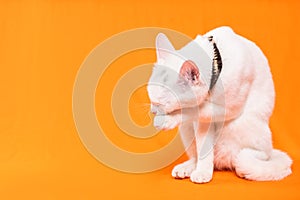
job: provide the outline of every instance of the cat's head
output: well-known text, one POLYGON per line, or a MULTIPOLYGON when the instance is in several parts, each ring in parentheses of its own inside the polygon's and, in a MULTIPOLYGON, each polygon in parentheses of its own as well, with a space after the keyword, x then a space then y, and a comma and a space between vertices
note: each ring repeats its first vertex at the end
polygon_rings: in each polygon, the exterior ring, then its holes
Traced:
POLYGON ((154 65, 153 71, 147 87, 149 96, 151 103, 151 111, 156 114, 167 114, 184 107, 192 107, 192 105, 199 105, 207 95, 208 87, 201 75, 199 68, 194 60, 186 58, 187 56, 183 55, 180 50, 176 50, 168 39, 165 34, 159 33, 156 39, 156 45, 157 61, 154 65))

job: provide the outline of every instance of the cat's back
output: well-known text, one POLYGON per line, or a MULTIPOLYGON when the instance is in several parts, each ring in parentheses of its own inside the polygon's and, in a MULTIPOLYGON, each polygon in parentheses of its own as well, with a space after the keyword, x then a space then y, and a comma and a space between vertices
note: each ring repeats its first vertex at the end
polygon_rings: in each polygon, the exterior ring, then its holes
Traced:
POLYGON ((225 72, 229 68, 234 68, 234 71, 246 71, 245 75, 252 75, 254 80, 259 80, 273 83, 267 58, 266 57, 258 45, 252 41, 234 32, 233 29, 227 26, 223 26, 214 29, 206 33, 205 36, 209 36, 212 35, 216 41, 222 56, 223 64, 223 68, 225 72))
POLYGON ((238 76, 238 74, 245 76, 251 76, 253 69, 247 64, 252 62, 252 58, 250 55, 253 50, 250 44, 252 42, 247 39, 235 33, 232 28, 227 26, 223 26, 214 29, 206 33, 204 36, 205 37, 213 36, 213 38, 217 45, 221 54, 222 59, 223 63, 223 68, 222 70, 223 74, 223 78, 227 78, 224 76, 231 76, 235 74, 238 76))
POLYGON ((267 119, 273 111, 275 94, 273 81, 267 58, 259 47, 252 41, 234 32, 230 27, 224 26, 212 30, 205 34, 207 36, 213 35, 222 55, 223 65, 221 76, 222 81, 225 87, 241 87, 244 80, 247 81, 252 80, 252 86, 251 86, 245 109, 251 112, 262 112, 267 119), (232 85, 232 79, 239 79, 239 85, 232 85))

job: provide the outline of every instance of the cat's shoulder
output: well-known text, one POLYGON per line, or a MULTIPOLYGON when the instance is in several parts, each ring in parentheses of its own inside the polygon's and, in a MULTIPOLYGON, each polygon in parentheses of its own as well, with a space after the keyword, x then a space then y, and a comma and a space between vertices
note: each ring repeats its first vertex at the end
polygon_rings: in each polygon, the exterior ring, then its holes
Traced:
POLYGON ((207 34, 211 34, 209 33, 214 34, 212 33, 217 34, 235 34, 234 30, 230 27, 228 26, 220 26, 222 27, 218 27, 213 29, 206 33, 207 34))
POLYGON ((240 36, 237 34, 235 32, 231 27, 227 26, 220 26, 222 27, 218 27, 207 32, 203 35, 197 35, 195 39, 195 41, 201 44, 202 46, 206 44, 207 42, 207 38, 211 36, 213 36, 214 41, 219 45, 217 46, 222 46, 222 48, 224 48, 223 46, 226 46, 240 43, 240 36))
POLYGON ((224 37, 228 36, 227 37, 231 35, 232 37, 232 35, 236 35, 236 34, 232 28, 228 26, 220 26, 222 27, 218 27, 211 30, 202 35, 198 34, 196 38, 196 39, 201 40, 199 39, 210 37, 208 36, 220 37, 224 37))
POLYGON ((247 51, 256 47, 253 46, 256 46, 255 43, 240 35, 234 31, 231 27, 227 26, 222 26, 211 30, 207 32, 204 36, 204 38, 211 36, 213 36, 213 37, 215 41, 222 50, 227 49, 228 52, 232 53, 232 51, 236 51, 238 48, 238 51, 242 53, 243 49, 245 51, 247 51))

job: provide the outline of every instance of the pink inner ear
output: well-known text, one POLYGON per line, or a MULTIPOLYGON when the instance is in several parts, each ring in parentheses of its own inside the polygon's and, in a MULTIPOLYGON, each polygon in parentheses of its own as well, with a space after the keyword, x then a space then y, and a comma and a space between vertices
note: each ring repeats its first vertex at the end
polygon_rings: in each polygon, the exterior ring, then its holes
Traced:
POLYGON ((189 60, 188 60, 184 62, 180 70, 180 75, 188 81, 193 82, 191 83, 197 84, 199 81, 199 70, 195 63, 193 61, 189 60))

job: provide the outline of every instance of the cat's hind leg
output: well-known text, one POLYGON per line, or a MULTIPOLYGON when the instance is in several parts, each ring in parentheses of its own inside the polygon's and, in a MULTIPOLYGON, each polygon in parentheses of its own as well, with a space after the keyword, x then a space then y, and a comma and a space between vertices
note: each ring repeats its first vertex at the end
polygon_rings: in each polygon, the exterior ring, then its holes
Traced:
POLYGON ((193 123, 183 123, 179 128, 180 133, 182 140, 182 142, 186 150, 186 153, 189 158, 189 160, 175 166, 172 171, 172 176, 175 178, 180 178, 178 179, 186 178, 190 177, 191 173, 193 172, 196 167, 196 156, 197 158, 195 143, 194 136, 195 138, 193 123))
POLYGON ((291 173, 291 167, 292 161, 289 156, 285 153, 281 151, 273 149, 272 145, 271 132, 267 122, 263 120, 256 116, 250 115, 246 116, 247 115, 238 119, 235 124, 235 128, 233 125, 231 128, 239 137, 236 138, 236 142, 241 146, 240 150, 236 153, 235 158, 233 161, 235 170, 238 176, 251 180, 262 181, 279 180, 287 176, 291 173))

